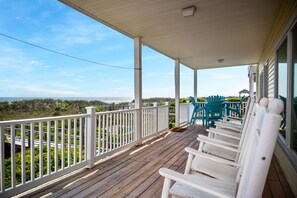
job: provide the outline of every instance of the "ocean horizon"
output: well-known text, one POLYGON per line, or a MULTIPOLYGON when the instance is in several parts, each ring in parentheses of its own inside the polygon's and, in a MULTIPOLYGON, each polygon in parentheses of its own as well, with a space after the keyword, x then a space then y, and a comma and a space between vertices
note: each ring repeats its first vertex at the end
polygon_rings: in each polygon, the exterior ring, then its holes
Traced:
POLYGON ((117 103, 128 102, 132 102, 133 98, 131 97, 0 97, 0 102, 9 102, 26 100, 41 99, 46 99, 65 100, 78 100, 93 101, 98 100, 107 103, 117 103))

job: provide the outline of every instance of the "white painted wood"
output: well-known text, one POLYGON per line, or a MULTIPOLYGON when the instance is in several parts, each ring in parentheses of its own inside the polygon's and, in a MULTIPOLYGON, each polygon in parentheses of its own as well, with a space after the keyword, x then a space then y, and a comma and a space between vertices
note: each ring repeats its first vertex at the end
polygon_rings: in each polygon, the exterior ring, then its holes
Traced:
POLYGON ((54 131, 55 135, 54 133, 55 145, 55 150, 54 154, 55 158, 55 172, 59 171, 58 170, 58 120, 55 120, 54 125, 54 131))
POLYGON ((66 167, 70 167, 71 165, 71 119, 69 118, 67 123, 68 125, 68 131, 67 129, 68 135, 67 139, 68 145, 67 144, 68 149, 67 147, 68 155, 68 166, 66 167))
POLYGON ((175 126, 178 127, 180 126, 180 101, 179 103, 180 97, 180 61, 181 60, 177 59, 175 61, 175 126))
POLYGON ((44 136, 43 129, 43 122, 39 122, 38 129, 39 127, 39 177, 43 177, 43 134, 44 136))
POLYGON ((86 107, 88 116, 87 119, 87 134, 86 138, 87 143, 86 158, 88 162, 88 168, 92 168, 94 165, 94 159, 95 153, 94 149, 95 139, 95 107, 86 107))
POLYGON ((134 95, 135 105, 135 109, 139 109, 138 110, 135 115, 135 130, 134 139, 138 141, 141 145, 142 139, 142 38, 139 36, 135 37, 134 38, 134 95))
POLYGON ((31 171, 31 181, 35 180, 35 163, 34 159, 35 153, 34 147, 35 143, 34 136, 35 132, 34 127, 34 122, 31 122, 30 125, 30 136, 31 140, 29 141, 31 141, 30 146, 31 144, 30 153, 30 159, 31 163, 30 167, 31 171))
POLYGON ((74 145, 74 151, 73 155, 74 161, 74 165, 76 165, 77 161, 77 120, 78 119, 74 118, 74 129, 73 127, 74 139, 73 143, 74 145))
POLYGON ((161 197, 164 198, 168 198, 169 196, 169 191, 171 184, 172 180, 171 180, 167 178, 165 178, 164 181, 162 193, 161 197))
POLYGON ((2 125, 0 125, 0 186, 1 190, 0 192, 4 192, 5 190, 5 174, 4 157, 4 129, 2 125))
MULTIPOLYGON (((25 158, 22 153, 22 173, 23 181, 21 185, 16 185, 16 182, 12 181, 15 185, 4 194, 6 195, 13 195, 28 188, 28 186, 34 186, 39 185, 43 182, 61 176, 61 172, 82 168, 82 164, 90 166, 90 161, 88 156, 91 156, 93 161, 106 157, 135 145, 135 141, 132 135, 135 133, 134 124, 135 113, 138 109, 131 109, 111 112, 103 112, 95 113, 95 110, 91 113, 80 115, 55 117, 52 119, 50 118, 18 120, 0 122, 0 131, 6 125, 10 126, 10 130, 14 131, 16 125, 21 125, 21 138, 23 154, 25 151, 25 131, 31 131, 30 138, 31 149, 30 150, 31 155, 30 159, 31 167, 31 181, 25 181, 25 168, 24 163, 25 158), (40 174, 38 179, 35 179, 35 173, 34 160, 35 156, 34 149, 34 145, 39 147, 39 160, 40 164, 39 169, 40 174), (43 173, 43 144, 47 145, 47 173, 43 173), (54 146, 54 171, 50 171, 51 152, 50 147, 54 146), (89 130, 93 130, 92 136, 93 154, 89 154, 90 143, 89 130), (97 151, 98 155, 95 157, 96 141, 100 144, 106 144, 102 147, 98 146, 98 149, 103 148, 97 151), (95 135, 97 127, 104 129, 100 133, 97 139, 95 135), (89 122, 91 118, 97 116, 98 126, 94 120, 91 124, 89 122), (40 136, 37 141, 34 140, 34 132, 40 136), (66 149, 68 152, 68 161, 65 162, 66 149), (79 156, 76 155, 77 145, 79 149, 79 156), (71 165, 71 156, 73 156, 75 160, 71 165), (60 160, 62 160, 62 167, 59 167, 60 160), (52 134, 55 141, 51 142, 52 134), (75 162, 78 156, 80 162, 75 162), (73 147, 74 154, 70 153, 73 147), (59 160, 59 151, 62 154, 59 160), (74 125, 70 124, 73 119, 74 125), (87 129, 88 135, 85 134, 87 129), (71 142, 73 137, 73 145, 71 142)), ((143 109, 146 122, 146 127, 147 139, 156 134, 157 130, 153 130, 155 126, 154 121, 159 117, 159 113, 157 107, 149 107, 143 109)), ((165 113, 163 117, 167 118, 168 110, 168 106, 164 107, 165 113)), ((15 163, 12 156, 12 175, 14 175, 14 168, 15 163)), ((0 161, 2 168, 4 165, 4 159, 2 154, 0 161)), ((0 136, 0 141, 5 138, 0 136)), ((13 134, 11 140, 15 139, 13 134)), ((4 136, 3 132, 0 134, 4 136)), ((16 177, 11 178, 15 180, 16 177)), ((12 148, 12 153, 14 153, 12 148)))
MULTIPOLYGON (((51 172, 51 122, 49 121, 47 121, 47 174, 49 175, 51 172)), ((32 131, 31 132, 32 134, 32 131)))
POLYGON ((101 153, 102 140, 103 138, 102 139, 101 124, 101 115, 97 115, 97 120, 96 124, 98 121, 98 127, 97 125, 98 129, 98 140, 97 138, 98 145, 97 152, 99 156, 101 153))
MULTIPOLYGON (((234 179, 235 176, 231 166, 225 166, 223 161, 224 159, 217 158, 218 162, 222 163, 221 166, 217 166, 216 172, 220 169, 233 174, 233 180, 218 179, 204 175, 188 174, 183 174, 164 168, 159 169, 159 173, 167 179, 176 181, 176 183, 171 187, 167 185, 166 189, 163 188, 163 196, 166 197, 170 194, 183 197, 210 197, 214 196, 223 197, 261 197, 268 172, 270 163, 274 149, 281 120, 281 116, 279 115, 283 109, 283 102, 279 99, 274 99, 269 106, 269 113, 265 113, 264 120, 261 121, 261 127, 260 129, 256 127, 257 123, 254 123, 253 129, 250 135, 249 142, 245 150, 245 158, 241 160, 238 173, 234 172, 237 174, 238 179, 236 182, 234 179), (170 188, 170 192, 168 193, 169 189, 170 188)), ((200 161, 200 165, 206 163, 206 167, 212 165, 206 161, 200 161)), ((191 149, 188 149, 194 156, 196 151, 191 152, 191 149)), ((199 155, 206 155, 200 152, 199 155)), ((224 161, 228 164, 227 160, 224 161)))
POLYGON ((120 127, 119 122, 119 113, 116 113, 116 148, 119 148, 120 147, 119 142, 120 142, 119 137, 120 139, 119 131, 120 127))
POLYGON ((83 120, 81 117, 79 120, 79 162, 82 162, 83 146, 83 137, 82 139, 83 135, 83 127, 81 126, 83 126, 82 122, 83 124, 83 120))
POLYGON ((113 145, 112 138, 112 132, 113 134, 112 128, 113 130, 112 121, 112 117, 113 119, 112 115, 112 114, 108 116, 109 118, 109 130, 108 131, 109 139, 108 143, 109 141, 109 147, 108 151, 111 151, 112 149, 112 143, 113 145))
POLYGON ((21 125, 21 174, 22 174, 21 178, 21 182, 23 185, 26 181, 26 169, 25 152, 25 125, 23 122, 21 125))
POLYGON ((141 34, 143 35, 143 43, 147 46, 152 48, 172 58, 181 58, 181 63, 193 68, 203 69, 230 66, 247 65, 259 62, 259 57, 267 40, 268 32, 270 32, 282 4, 282 0, 272 0, 251 1, 247 4, 245 1, 231 0, 214 1, 216 0, 200 1, 198 3, 178 0, 162 1, 109 1, 99 0, 95 1, 89 0, 80 1, 76 0, 60 0, 73 8, 132 38, 141 34), (186 18, 182 17, 181 9, 193 5, 198 6, 194 16, 186 18), (225 58, 224 63, 217 63, 219 58, 225 58))
POLYGON ((155 135, 158 135, 159 129, 159 122, 158 124, 159 116, 159 110, 158 103, 156 102, 154 103, 153 104, 154 108, 155 107, 154 111, 154 115, 153 116, 154 121, 153 125, 154 127, 153 131, 157 134, 155 135))
POLYGON ((25 119, 17 120, 1 121, 0 124, 2 125, 15 124, 13 125, 20 124, 34 122, 38 122, 53 121, 65 119, 72 118, 78 118, 85 117, 88 115, 86 114, 79 114, 77 115, 65 116, 49 117, 39 118, 25 119))
POLYGON ((10 125, 11 137, 11 180, 12 178, 11 184, 14 189, 16 185, 16 172, 15 151, 15 127, 14 125, 10 125))
POLYGON ((251 172, 249 178, 246 189, 245 194, 246 197, 261 197, 264 187, 269 168, 278 134, 279 127, 281 123, 281 116, 279 115, 283 110, 284 105, 282 101, 278 99, 271 101, 269 105, 269 112, 264 118, 262 127, 260 137, 258 142, 257 151, 254 155, 254 160, 252 166, 251 172), (269 140, 269 143, 266 142, 269 140))
POLYGON ((65 121, 66 120, 62 119, 61 124, 61 169, 64 169, 65 167, 65 121))
POLYGON ((102 141, 102 151, 103 149, 102 153, 105 153, 105 140, 106 136, 105 127, 105 115, 101 115, 103 116, 102 125, 103 132, 102 136, 103 134, 102 141))
POLYGON ((124 129, 123 120, 123 116, 122 118, 123 113, 120 113, 120 123, 119 121, 120 129, 120 146, 122 147, 124 145, 123 142, 124 137, 123 134, 123 127, 124 129))

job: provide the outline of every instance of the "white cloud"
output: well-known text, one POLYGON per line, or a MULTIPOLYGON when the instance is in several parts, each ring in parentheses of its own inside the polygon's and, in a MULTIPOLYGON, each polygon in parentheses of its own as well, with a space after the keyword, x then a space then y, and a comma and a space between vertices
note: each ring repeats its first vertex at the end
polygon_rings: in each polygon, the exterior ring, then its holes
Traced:
POLYGON ((52 25, 50 27, 53 36, 52 40, 56 43, 58 43, 62 45, 66 45, 87 44, 92 43, 96 41, 100 41, 104 40, 107 36, 106 32, 104 27, 98 23, 90 23, 90 21, 76 16, 78 15, 72 14, 66 14, 65 23, 63 23, 52 25))
POLYGON ((80 92, 66 90, 60 89, 51 89, 47 87, 44 87, 40 85, 34 84, 26 84, 22 83, 22 84, 17 83, 17 84, 8 85, 7 88, 7 89, 12 91, 14 92, 17 90, 21 97, 22 96, 81 96, 84 95, 80 92))

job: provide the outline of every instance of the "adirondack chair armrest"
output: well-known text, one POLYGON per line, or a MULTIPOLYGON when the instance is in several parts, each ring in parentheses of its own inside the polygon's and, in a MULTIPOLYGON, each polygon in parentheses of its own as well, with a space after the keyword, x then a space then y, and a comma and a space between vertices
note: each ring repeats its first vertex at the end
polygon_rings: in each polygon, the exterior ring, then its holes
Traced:
POLYGON ((198 137, 197 140, 203 143, 208 144, 221 148, 232 151, 238 153, 242 152, 239 149, 226 145, 226 143, 222 141, 219 141, 214 139, 208 138, 204 138, 198 137))
POLYGON ((230 132, 214 129, 208 129, 206 130, 210 133, 219 135, 234 139, 239 140, 240 140, 241 137, 240 134, 232 132, 230 134, 230 132))
MULTIPOLYGON (((197 189, 208 193, 219 197, 228 197, 228 196, 221 193, 213 190, 210 186, 204 185, 206 184, 202 181, 196 178, 195 175, 186 174, 182 174, 178 172, 166 168, 162 168, 160 169, 159 170, 159 174, 167 179, 175 181, 189 186, 197 189)), ((165 191, 169 192, 169 188, 165 191)), ((169 185, 166 187, 170 187, 169 185)), ((163 190, 164 192, 164 187, 163 190)), ((167 195, 166 197, 168 197, 167 195)))
POLYGON ((189 147, 186 147, 185 150, 187 152, 190 154, 194 155, 195 156, 205 158, 210 160, 213 161, 226 164, 232 166, 238 167, 239 169, 240 165, 240 164, 233 162, 229 160, 224 159, 216 156, 210 155, 206 153, 203 153, 189 147))

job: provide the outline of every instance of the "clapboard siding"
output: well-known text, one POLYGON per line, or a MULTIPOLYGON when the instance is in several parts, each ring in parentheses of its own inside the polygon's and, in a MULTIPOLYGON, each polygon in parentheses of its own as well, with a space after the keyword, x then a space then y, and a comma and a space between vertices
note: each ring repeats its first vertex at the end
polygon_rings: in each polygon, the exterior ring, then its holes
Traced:
POLYGON ((275 94, 275 56, 276 55, 272 54, 269 59, 268 62, 268 81, 267 85, 268 87, 267 86, 268 92, 268 98, 273 98, 275 94))

